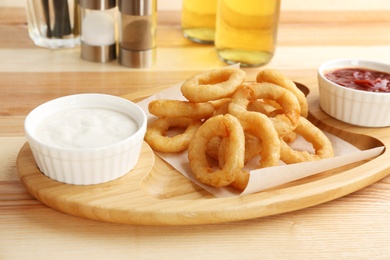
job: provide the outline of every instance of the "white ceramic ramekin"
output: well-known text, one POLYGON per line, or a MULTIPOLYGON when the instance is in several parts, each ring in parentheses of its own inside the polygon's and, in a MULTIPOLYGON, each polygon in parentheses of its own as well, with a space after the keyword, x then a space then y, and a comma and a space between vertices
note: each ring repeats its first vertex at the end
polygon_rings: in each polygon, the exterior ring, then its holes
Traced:
POLYGON ((110 95, 100 94, 77 94, 63 97, 49 101, 37 107, 29 113, 25 120, 25 126, 26 136, 32 151, 35 161, 41 172, 47 176, 57 181, 69 184, 86 185, 102 183, 116 179, 128 173, 136 164, 139 158, 144 136, 146 131, 147 121, 146 115, 140 107, 132 102, 122 98, 110 95), (124 139, 114 143, 94 148, 65 148, 42 142, 41 138, 37 138, 36 129, 44 119, 56 112, 75 108, 95 108, 111 110, 122 113, 129 116, 138 124, 136 132, 124 139))
POLYGON ((342 68, 352 68, 356 67, 390 73, 390 65, 388 64, 373 61, 354 59, 340 59, 326 62, 319 67, 318 72, 318 81, 319 87, 320 105, 324 112, 337 119, 354 125, 368 127, 381 127, 390 126, 390 93, 367 92, 367 91, 356 90, 344 87, 332 82, 325 77, 324 74, 329 71, 342 68))

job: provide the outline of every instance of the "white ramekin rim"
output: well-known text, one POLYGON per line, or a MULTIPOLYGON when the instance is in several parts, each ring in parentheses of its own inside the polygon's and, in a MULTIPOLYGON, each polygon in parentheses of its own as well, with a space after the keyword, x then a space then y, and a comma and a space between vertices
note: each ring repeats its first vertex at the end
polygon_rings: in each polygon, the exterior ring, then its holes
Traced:
POLYGON ((126 174, 133 169, 139 159, 147 124, 147 118, 145 113, 139 106, 132 102, 123 98, 105 94, 86 93, 61 97, 47 102, 37 107, 29 113, 25 120, 25 128, 27 140, 29 142, 35 162, 42 173, 48 177, 57 181, 69 184, 84 185, 98 184, 116 179, 126 174), (90 148, 65 148, 45 143, 40 140, 34 134, 34 130, 40 122, 48 116, 58 111, 75 108, 91 108, 91 103, 93 108, 102 108, 114 110, 124 113, 132 117, 138 124, 138 129, 135 133, 128 137, 115 143, 98 147, 90 148))
POLYGON ((328 61, 320 65, 317 72, 319 91, 320 107, 329 115, 341 121, 355 125, 365 127, 385 127, 390 126, 390 117, 386 111, 386 109, 379 109, 382 107, 390 107, 390 93, 371 92, 343 87, 327 79, 324 75, 327 71, 343 68, 351 68, 356 67, 363 68, 390 73, 390 64, 375 61, 358 59, 338 59, 328 61), (355 112, 360 110, 360 113, 355 112))
POLYGON ((320 65, 317 71, 318 77, 320 77, 326 82, 335 87, 340 88, 344 91, 349 92, 356 92, 366 96, 376 96, 389 95, 389 93, 374 92, 370 92, 348 88, 346 88, 335 83, 326 78, 324 74, 329 71, 342 68, 351 67, 357 67, 375 70, 382 71, 390 74, 390 64, 385 63, 376 61, 361 59, 350 59, 344 58, 346 59, 340 59, 330 60, 325 62, 320 65))
MULTIPOLYGON (((29 140, 40 146, 50 149, 54 149, 64 151, 79 152, 101 150, 109 149, 116 146, 120 146, 122 142, 127 142, 130 140, 137 140, 144 137, 147 125, 147 117, 144 111, 136 104, 126 99, 120 97, 107 94, 93 93, 83 93, 81 94, 77 94, 60 97, 46 102, 33 109, 25 118, 24 125, 25 132, 29 140), (136 120, 139 125, 137 131, 128 137, 116 143, 114 143, 103 146, 91 148, 67 148, 54 146, 43 142, 33 135, 34 129, 31 129, 30 124, 36 117, 43 118, 57 111, 70 108, 88 107, 112 109, 108 103, 103 106, 95 103, 90 105, 93 100, 96 102, 99 100, 105 100, 110 101, 112 105, 118 105, 122 104, 127 106, 131 106, 135 113, 130 116, 136 120), (50 108, 55 108, 55 110, 47 110, 50 108), (87 101, 88 99, 88 103, 80 103, 87 101), (39 113, 43 113, 41 117, 39 113)), ((34 124, 38 124, 40 122, 34 122, 34 124)))

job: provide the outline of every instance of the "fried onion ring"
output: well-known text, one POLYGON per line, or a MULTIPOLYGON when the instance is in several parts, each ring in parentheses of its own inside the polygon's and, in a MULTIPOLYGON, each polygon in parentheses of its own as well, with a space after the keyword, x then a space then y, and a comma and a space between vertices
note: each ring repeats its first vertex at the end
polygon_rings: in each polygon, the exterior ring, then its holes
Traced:
POLYGON ((148 108, 149 112, 154 115, 158 117, 165 117, 182 118, 203 119, 211 117, 214 113, 214 106, 210 103, 198 103, 185 101, 161 99, 162 100, 154 100, 149 103, 148 108))
MULTIPOLYGON (((262 143, 260 139, 248 133, 244 133, 245 135, 245 149, 244 164, 260 154, 262 149, 262 143)), ((224 163, 219 155, 221 151, 222 152, 227 148, 226 146, 226 142, 221 137, 217 136, 215 137, 214 137, 207 143, 207 147, 206 151, 207 155, 214 159, 214 160, 219 161, 220 165, 223 165, 224 163)))
POLYGON ((196 131, 202 123, 200 120, 196 120, 185 118, 159 118, 148 126, 144 139, 151 147, 153 150, 166 153, 175 153, 180 152, 187 149, 190 142, 196 131), (167 136, 167 131, 173 128, 178 128, 185 129, 185 132, 172 136, 167 136))
POLYGON ((208 102, 211 103, 214 107, 215 111, 214 112, 214 116, 219 115, 223 115, 228 113, 228 107, 230 103, 231 99, 229 98, 225 98, 217 100, 208 102))
POLYGON ((261 155, 260 166, 262 168, 279 165, 281 143, 278 134, 273 126, 273 124, 269 118, 263 114, 254 112, 246 112, 239 115, 238 114, 238 118, 245 132, 259 138, 262 142, 262 148, 259 152, 259 155, 261 155))
POLYGON ((232 183, 237 177, 244 165, 244 147, 245 139, 243 129, 238 119, 231 115, 228 114, 224 115, 220 115, 210 118, 199 127, 189 145, 188 151, 188 155, 190 167, 195 177, 202 183, 215 187, 223 187, 232 183), (224 152, 225 161, 226 163, 219 169, 214 170, 209 164, 206 154, 207 144, 214 136, 219 136, 227 140, 227 147, 224 152))
POLYGON ((248 184, 250 175, 247 171, 242 170, 239 174, 238 176, 232 184, 231 182, 231 186, 237 189, 242 191, 245 190, 248 184))
POLYGON ((334 151, 331 143, 327 136, 318 128, 311 123, 310 121, 303 117, 300 117, 299 123, 297 127, 294 132, 303 137, 304 139, 312 144, 316 154, 309 153, 308 151, 303 151, 293 150, 286 142, 282 141, 281 146, 281 160, 287 164, 312 161, 316 161, 321 159, 330 158, 334 156, 334 151))
POLYGON ((216 188, 230 186, 242 191, 246 189, 250 178, 247 168, 265 168, 279 165, 281 160, 287 164, 319 160, 334 156, 333 147, 326 135, 318 128, 306 119, 308 112, 308 107, 305 95, 293 82, 278 71, 270 69, 266 69, 259 72, 256 77, 256 81, 245 81, 245 72, 237 68, 221 68, 198 73, 184 82, 181 86, 181 93, 188 100, 157 100, 150 102, 148 108, 150 113, 159 118, 149 125, 144 139, 156 152, 171 153, 177 153, 188 149, 189 167, 193 175, 199 182, 216 188), (295 148, 293 143, 298 136, 312 145, 312 149, 302 151, 295 148))
POLYGON ((262 140, 255 136, 246 132, 245 133, 245 152, 244 163, 248 162, 249 161, 260 154, 261 154, 262 150, 262 140))
POLYGON ((292 133, 289 133, 285 135, 282 137, 283 141, 287 143, 287 144, 290 143, 294 142, 297 138, 297 134, 294 132, 290 132, 292 133))
POLYGON ((304 117, 308 117, 308 107, 307 100, 304 94, 296 85, 293 81, 285 76, 280 72, 278 70, 270 69, 264 69, 257 74, 256 81, 259 82, 266 82, 273 83, 282 87, 292 92, 297 98, 299 102, 301 110, 300 115, 304 117))
MULTIPOLYGON (((273 126, 273 124, 269 118, 263 114, 254 112, 244 112, 238 116, 239 120, 243 127, 244 131, 245 131, 261 139, 262 143, 262 148, 259 153, 261 155, 260 164, 259 168, 263 168, 275 166, 279 164, 281 144, 278 134, 273 126)), ((241 172, 236 179, 232 184, 232 186, 240 190, 244 190, 249 180, 249 174, 245 171, 241 171, 241 172)))
POLYGON ((229 113, 237 117, 243 112, 247 111, 249 103, 253 100, 262 98, 276 101, 281 106, 281 110, 278 109, 278 112, 272 117, 270 117, 279 135, 282 136, 293 131, 298 124, 300 115, 300 107, 297 98, 289 91, 271 83, 254 83, 250 85, 242 85, 235 93, 232 98, 232 101, 229 106, 229 113))
MULTIPOLYGON (((252 100, 248 105, 247 110, 251 111, 258 112, 265 114, 268 116, 273 111, 277 110, 277 108, 273 105, 275 104, 269 104, 268 99, 267 101, 256 99, 257 100, 252 100)), ((280 106, 279 107, 280 109, 280 106)))
POLYGON ((219 146, 220 148, 223 138, 220 136, 214 136, 208 141, 206 145, 207 145, 206 150, 206 154, 215 160, 218 160, 219 146))
POLYGON ((231 96, 245 79, 245 72, 237 68, 222 68, 198 73, 184 82, 181 87, 181 91, 184 96, 190 101, 195 102, 206 102, 212 100, 216 100, 224 98, 231 96))

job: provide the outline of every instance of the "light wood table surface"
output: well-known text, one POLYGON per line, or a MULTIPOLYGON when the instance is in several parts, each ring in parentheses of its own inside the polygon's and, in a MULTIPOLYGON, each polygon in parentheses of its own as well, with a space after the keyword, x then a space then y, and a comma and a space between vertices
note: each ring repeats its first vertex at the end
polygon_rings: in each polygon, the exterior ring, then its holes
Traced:
MULTIPOLYGON (((130 69, 122 67, 116 61, 106 64, 89 63, 80 59, 79 49, 50 50, 34 46, 28 36, 25 16, 24 1, 1 1, 0 8, 0 259, 243 259, 387 259, 390 255, 390 176, 350 195, 319 205, 290 213, 231 223, 187 226, 135 226, 100 222, 68 215, 48 207, 29 195, 19 179, 16 166, 18 152, 26 141, 23 126, 25 116, 35 107, 44 102, 64 95, 89 92, 104 93, 138 99, 149 95, 181 81, 201 70, 225 66, 217 57, 213 45, 198 45, 182 37, 180 29, 180 10, 163 10, 158 13, 157 62, 151 69, 130 69)), ((276 54, 271 62, 265 66, 278 69, 294 80, 312 87, 316 85, 316 70, 323 61, 338 58, 360 58, 390 62, 390 2, 386 0, 327 1, 313 0, 285 0, 282 5, 276 54)), ((244 69, 249 77, 254 77, 260 68, 244 69)))

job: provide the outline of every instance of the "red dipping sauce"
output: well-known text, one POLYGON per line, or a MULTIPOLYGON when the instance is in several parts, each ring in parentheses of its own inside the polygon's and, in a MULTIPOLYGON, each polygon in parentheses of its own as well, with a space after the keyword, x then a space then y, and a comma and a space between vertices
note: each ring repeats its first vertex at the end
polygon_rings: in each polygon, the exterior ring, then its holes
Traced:
POLYGON ((390 74, 383 72, 377 71, 361 68, 343 68, 341 69, 337 69, 326 73, 325 76, 327 79, 339 85, 349 88, 357 90, 361 90, 371 92, 390 93, 390 74))

